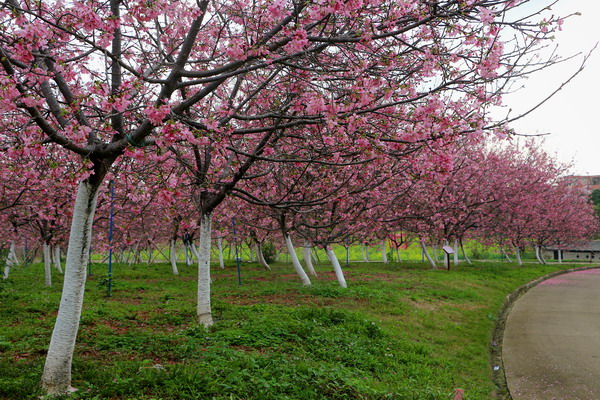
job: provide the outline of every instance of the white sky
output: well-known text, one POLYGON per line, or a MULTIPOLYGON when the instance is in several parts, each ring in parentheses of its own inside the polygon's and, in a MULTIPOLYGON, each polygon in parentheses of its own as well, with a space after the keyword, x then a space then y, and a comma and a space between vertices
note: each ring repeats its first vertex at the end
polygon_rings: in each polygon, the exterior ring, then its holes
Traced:
MULTIPOLYGON (((590 58, 584 70, 562 90, 542 106, 524 118, 510 124, 516 131, 523 134, 550 133, 545 140, 544 147, 549 153, 555 154, 561 162, 573 162, 573 174, 600 174, 600 45, 590 58)), ((555 42, 558 46, 558 53, 565 56, 589 52, 600 39, 600 0, 560 0, 549 12, 555 15, 565 16, 579 11, 582 16, 573 16, 565 21, 562 31, 557 33, 555 42)), ((580 67, 582 55, 575 60, 537 73, 521 83, 525 87, 514 94, 505 96, 504 101, 505 105, 513 110, 512 115, 526 111, 543 99, 571 76, 580 67)), ((530 8, 539 9, 553 2, 550 0, 532 0, 530 8)))

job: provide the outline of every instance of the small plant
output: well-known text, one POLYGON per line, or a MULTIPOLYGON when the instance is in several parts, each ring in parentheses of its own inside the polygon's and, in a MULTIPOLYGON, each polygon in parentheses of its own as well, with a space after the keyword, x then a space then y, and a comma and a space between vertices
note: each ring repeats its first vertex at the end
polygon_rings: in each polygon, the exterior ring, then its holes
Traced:
POLYGON ((272 263, 276 261, 276 250, 274 246, 271 241, 266 241, 261 245, 261 249, 266 262, 268 263, 272 263))

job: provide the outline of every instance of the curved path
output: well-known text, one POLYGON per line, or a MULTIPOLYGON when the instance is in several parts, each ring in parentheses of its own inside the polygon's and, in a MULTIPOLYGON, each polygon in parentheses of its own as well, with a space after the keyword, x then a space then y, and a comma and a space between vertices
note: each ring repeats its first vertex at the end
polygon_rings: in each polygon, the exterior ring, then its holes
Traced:
POLYGON ((514 400, 600 400, 600 269, 593 269, 569 273, 544 281, 531 289, 515 302, 506 322, 502 350, 502 355, 508 387, 514 400))

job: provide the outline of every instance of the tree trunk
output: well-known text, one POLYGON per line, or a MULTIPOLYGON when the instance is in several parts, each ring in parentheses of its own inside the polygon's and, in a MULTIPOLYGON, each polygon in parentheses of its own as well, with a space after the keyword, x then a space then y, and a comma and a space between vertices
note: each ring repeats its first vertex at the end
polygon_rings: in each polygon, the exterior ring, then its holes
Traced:
POLYGON ((562 263, 563 259, 562 254, 562 250, 560 249, 557 250, 558 256, 558 262, 561 263, 562 263))
POLYGON ((263 267, 268 270, 272 270, 271 269, 269 265, 265 259, 262 251, 262 247, 260 243, 256 243, 255 246, 255 250, 258 260, 259 264, 263 266, 263 267))
MULTIPOLYGON (((431 247, 432 249, 433 257, 436 263, 440 262, 439 261, 438 253, 438 249, 437 246, 433 245, 431 247)), ((428 254, 427 252, 426 254, 428 254)))
POLYGON ((199 256, 198 250, 196 246, 193 242, 192 242, 190 242, 190 249, 193 255, 196 259, 197 262, 199 258, 199 256))
POLYGON ((539 262, 544 265, 547 265, 547 263, 543 256, 542 250, 541 246, 536 246, 536 256, 539 262))
POLYGON ((472 263, 470 259, 468 257, 465 250, 461 239, 460 242, 459 242, 462 253, 465 260, 469 265, 472 265, 472 263))
POLYGON ((384 238, 381 243, 382 255, 383 264, 388 263, 387 254, 387 250, 386 241, 384 238))
POLYGON ((521 257, 520 248, 517 246, 515 246, 515 254, 517 261, 518 265, 520 266, 524 265, 523 264, 521 257))
POLYGON ((66 261, 64 283, 58 314, 52 334, 42 377, 42 385, 46 392, 51 395, 63 394, 72 391, 71 384, 71 370, 72 360, 80 319, 83 302, 87 268, 92 229, 98 194, 98 185, 94 185, 88 182, 82 182, 79 186, 74 207, 69 241, 66 261))
POLYGON ((311 282, 308 276, 302 267, 298 259, 292 242, 290 237, 287 233, 285 236, 285 241, 288 252, 291 258, 291 260, 296 272, 300 278, 304 286, 310 286, 311 282))
POLYGON ((347 284, 344 277, 342 269, 336 256, 331 247, 327 246, 326 249, 326 253, 333 266, 336 276, 337 279, 341 287, 346 288, 347 288, 347 284))
POLYGON ((421 239, 421 241, 422 255, 426 257, 430 264, 432 269, 437 269, 437 266, 435 262, 431 257, 427 251, 425 243, 423 239, 421 239))
POLYGON ((15 245, 14 241, 11 241, 11 243, 9 251, 7 257, 5 261, 5 267, 3 273, 3 279, 8 279, 10 271, 10 270, 13 266, 17 264, 16 262, 16 258, 15 245))
POLYGON ((60 248, 57 244, 53 249, 53 259, 55 268, 57 269, 60 274, 63 274, 63 271, 61 263, 61 253, 60 248))
MULTIPOLYGON (((222 243, 223 239, 220 237, 218 238, 217 239, 218 252, 219 258, 219 265, 221 269, 224 269, 223 249, 222 243)), ((231 247, 230 249, 230 255, 231 253, 231 247)))
POLYGON ((197 314, 198 322, 206 327, 213 325, 210 297, 211 285, 210 266, 211 244, 211 238, 212 214, 206 214, 201 216, 200 231, 200 240, 198 252, 199 253, 198 270, 197 314))
POLYGON ((191 258, 191 254, 190 245, 188 241, 186 241, 188 240, 184 241, 185 258, 186 266, 189 267, 190 267, 192 263, 191 258))
POLYGON ((400 254, 399 249, 397 246, 395 250, 396 251, 397 259, 397 260, 400 264, 402 261, 401 255, 400 254))
POLYGON ((179 274, 177 264, 176 242, 173 238, 170 242, 170 253, 169 251, 170 258, 170 262, 172 267, 172 271, 174 275, 178 275, 179 274))
POLYGON ((52 262, 51 257, 51 253, 49 244, 44 241, 43 246, 43 258, 44 262, 45 282, 45 286, 51 286, 52 284, 51 265, 52 262))
POLYGON ((503 248, 502 247, 501 251, 503 255, 507 258, 508 262, 512 262, 512 260, 503 248))
POLYGON ((317 275, 312 262, 312 246, 305 244, 302 248, 302 252, 303 258, 311 275, 316 277, 317 275))
POLYGON ((458 250, 458 239, 455 239, 453 248, 454 252, 453 257, 454 257, 453 262, 454 262, 454 266, 458 266, 459 265, 458 250))

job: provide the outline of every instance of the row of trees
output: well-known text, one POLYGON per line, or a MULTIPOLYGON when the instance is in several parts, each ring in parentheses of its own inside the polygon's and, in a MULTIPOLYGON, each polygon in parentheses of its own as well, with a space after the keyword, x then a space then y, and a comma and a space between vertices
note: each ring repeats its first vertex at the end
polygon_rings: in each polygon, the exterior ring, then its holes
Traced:
MULTIPOLYGON (((52 394, 70 391, 71 361, 81 313, 93 226, 106 224, 106 212, 96 214, 97 207, 109 207, 108 196, 100 196, 109 180, 116 182, 119 242, 129 244, 178 238, 184 233, 198 243, 198 322, 212 325, 210 307, 210 237, 227 235, 226 222, 235 213, 248 236, 259 245, 277 231, 294 257, 292 235, 320 247, 361 237, 379 241, 401 230, 424 240, 461 239, 475 228, 489 238, 502 238, 520 247, 529 239, 541 245, 556 240, 565 224, 533 221, 541 213, 527 193, 545 191, 564 208, 580 196, 553 176, 529 176, 526 170, 543 171, 543 162, 484 149, 485 135, 509 136, 506 120, 492 121, 488 109, 499 104, 510 83, 557 60, 531 61, 531 56, 551 38, 560 18, 537 20, 535 15, 520 16, 519 9, 527 0, 380 0, 320 1, 266 0, 249 3, 235 0, 160 1, 59 1, 37 2, 7 0, 0 5, 0 142, 3 182, 1 204, 3 230, 36 229, 45 244, 58 243, 66 235, 65 222, 71 220, 63 293, 42 379, 43 387, 52 394), (509 171, 492 170, 504 161, 509 171)), ((306 285, 309 279, 298 262, 293 263, 306 285)))

